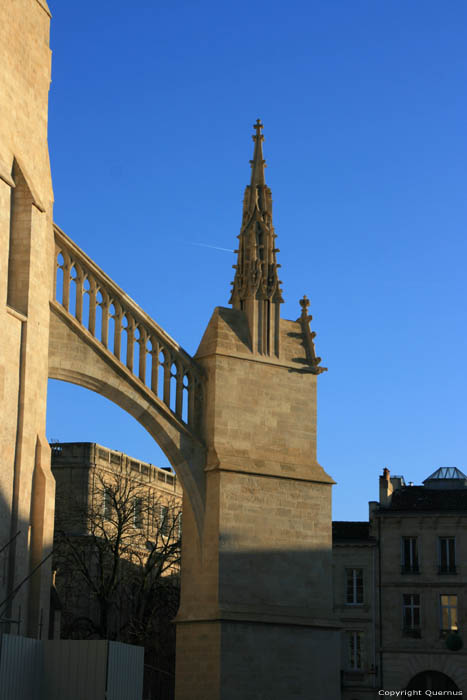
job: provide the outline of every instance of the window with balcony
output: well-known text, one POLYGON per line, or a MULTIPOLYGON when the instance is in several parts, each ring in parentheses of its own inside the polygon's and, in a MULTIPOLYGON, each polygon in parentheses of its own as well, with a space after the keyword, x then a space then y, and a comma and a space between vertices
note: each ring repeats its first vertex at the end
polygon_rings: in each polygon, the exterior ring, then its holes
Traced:
POLYGON ((456 574, 455 540, 455 537, 439 537, 439 551, 438 574, 456 574))
POLYGON ((450 632, 458 630, 458 602, 457 595, 445 594, 440 594, 440 608, 441 636, 445 636, 450 632))
POLYGON ((412 594, 403 594, 403 635, 408 637, 419 638, 421 637, 420 610, 420 595, 411 593, 412 594))
POLYGON ((401 573, 404 574, 419 573, 419 569, 418 546, 417 537, 402 537, 401 544, 401 573))
POLYGON ((347 631, 346 634, 347 658, 347 670, 352 671, 360 671, 362 668, 362 659, 363 633, 360 631, 347 631))
POLYGON ((363 569, 353 569, 346 569, 346 605, 359 605, 363 604, 363 569))

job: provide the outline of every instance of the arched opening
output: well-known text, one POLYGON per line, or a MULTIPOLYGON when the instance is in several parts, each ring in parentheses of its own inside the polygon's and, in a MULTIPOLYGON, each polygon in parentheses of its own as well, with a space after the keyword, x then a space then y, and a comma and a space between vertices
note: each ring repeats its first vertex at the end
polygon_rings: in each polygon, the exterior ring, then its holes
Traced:
POLYGON ((104 301, 104 297, 100 289, 96 289, 96 302, 95 311, 94 328, 94 332, 91 326, 90 330, 98 341, 103 342, 102 336, 103 310, 104 301))
POLYGON ((66 516, 74 515, 72 536, 67 538, 65 527, 56 526, 53 563, 56 573, 55 581, 61 604, 62 636, 66 639, 91 639, 110 638, 129 643, 136 643, 145 647, 150 671, 145 668, 145 684, 163 690, 173 684, 175 649, 175 628, 172 621, 177 611, 179 591, 179 556, 170 544, 172 536, 180 540, 181 507, 180 494, 176 504, 157 496, 159 489, 164 493, 176 488, 176 478, 167 456, 147 430, 117 405, 99 394, 65 381, 49 380, 47 412, 47 433, 52 449, 52 466, 57 483, 57 502, 61 501, 63 514, 64 482, 60 485, 55 464, 67 447, 68 467, 65 459, 57 466, 63 473, 59 476, 70 481, 70 498, 66 516), (104 578, 117 552, 113 547, 112 526, 117 514, 126 516, 126 523, 119 532, 120 550, 119 573, 106 600, 101 597, 97 603, 90 593, 104 578), (80 533, 78 520, 86 510, 86 536, 81 537, 82 548, 79 552, 81 570, 77 569, 73 554, 67 547, 80 533), (101 467, 104 461, 106 472, 111 474, 110 482, 100 479, 97 468, 92 475, 84 456, 86 447, 83 443, 97 443, 90 453, 95 466, 101 467), (108 601, 109 614, 102 629, 102 603, 108 601), (158 566, 164 566, 166 574, 157 582, 158 566), (155 664, 155 650, 163 647, 163 653, 155 664), (166 468, 165 472, 150 467, 166 468), (84 505, 76 511, 76 503, 84 505), (139 489, 134 487, 135 479, 139 484, 139 489), (73 448, 62 443, 74 443, 73 448))
POLYGON ((65 262, 63 254, 60 252, 57 257, 56 264, 55 294, 55 298, 59 303, 63 303, 63 298, 64 288, 63 290, 64 282, 64 270, 65 262))
POLYGON ((176 412, 176 404, 177 382, 178 370, 175 362, 172 362, 170 369, 170 407, 173 412, 176 412))
POLYGON ((189 391, 190 385, 190 381, 189 376, 186 372, 183 377, 183 384, 182 407, 182 419, 187 425, 189 420, 188 409, 189 391))
POLYGON ((89 329, 90 323, 90 313, 91 301, 90 297, 91 291, 91 286, 88 277, 85 277, 83 284, 83 290, 82 313, 82 323, 85 327, 89 329))
POLYGON ((150 337, 146 342, 145 347, 145 384, 153 390, 157 395, 157 355, 154 349, 154 344, 150 337))
POLYGON ((427 690, 446 691, 458 691, 459 689, 455 682, 448 676, 440 671, 430 670, 426 670, 413 677, 407 686, 406 691, 423 691, 427 690))
POLYGON ((158 381, 157 396, 163 400, 164 398, 164 379, 167 373, 166 368, 166 358, 164 352, 161 350, 159 354, 158 361, 158 381))
POLYGON ((68 310, 71 315, 77 317, 77 310, 79 307, 78 299, 79 293, 79 274, 78 269, 76 264, 73 264, 70 269, 70 287, 69 306, 68 310))
POLYGON ((116 355, 119 360, 120 358, 120 354, 116 352, 115 348, 116 328, 116 322, 117 312, 114 304, 112 302, 109 307, 108 333, 107 348, 116 355))
POLYGON ((88 442, 101 444, 113 450, 124 453, 143 462, 151 463, 156 466, 172 469, 169 459, 150 434, 136 421, 118 406, 101 395, 74 384, 50 378, 48 388, 47 415, 47 436, 51 442, 88 442))
MULTIPOLYGON (((165 410, 163 405, 140 383, 122 382, 118 371, 114 371, 105 361, 97 356, 90 350, 77 357, 71 353, 64 357, 62 353, 63 344, 52 339, 50 347, 49 366, 49 378, 62 380, 89 389, 108 399, 136 419, 162 451, 179 478, 194 514, 199 534, 201 533, 204 510, 204 477, 205 449, 202 443, 181 424, 176 422, 172 412, 165 410)), ((80 412, 87 416, 95 435, 101 411, 84 410, 80 412)), ((170 391, 170 366, 165 365, 164 389, 170 391)), ((76 338, 71 333, 69 339, 70 343, 75 342, 76 338)), ((51 437, 63 439, 59 436, 52 435, 51 437)), ((62 420, 61 409, 58 418, 62 420)), ((99 442, 98 436, 94 441, 99 442)))

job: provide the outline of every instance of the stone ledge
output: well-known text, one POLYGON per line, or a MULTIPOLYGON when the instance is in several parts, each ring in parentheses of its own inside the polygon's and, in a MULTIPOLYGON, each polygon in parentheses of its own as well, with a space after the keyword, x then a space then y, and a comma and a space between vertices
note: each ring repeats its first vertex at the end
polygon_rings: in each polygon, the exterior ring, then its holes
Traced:
POLYGON ((266 612, 255 613, 250 611, 241 611, 225 610, 221 609, 215 614, 211 616, 201 616, 198 618, 191 617, 186 619, 176 617, 174 621, 177 625, 184 624, 191 624, 220 623, 224 622, 231 623, 239 623, 262 624, 306 627, 319 628, 326 630, 339 631, 342 626, 339 622, 321 618, 270 613, 266 612))
POLYGON ((236 465, 230 465, 222 462, 222 465, 218 464, 206 467, 204 472, 211 472, 220 471, 231 472, 259 477, 290 480, 294 481, 320 483, 334 485, 336 482, 319 466, 315 472, 309 475, 289 474, 280 473, 275 471, 264 472, 260 472, 253 469, 243 468, 236 465))
POLYGON ((12 316, 18 320, 22 322, 27 322, 28 318, 23 314, 15 309, 7 305, 5 306, 6 310, 8 314, 12 316))

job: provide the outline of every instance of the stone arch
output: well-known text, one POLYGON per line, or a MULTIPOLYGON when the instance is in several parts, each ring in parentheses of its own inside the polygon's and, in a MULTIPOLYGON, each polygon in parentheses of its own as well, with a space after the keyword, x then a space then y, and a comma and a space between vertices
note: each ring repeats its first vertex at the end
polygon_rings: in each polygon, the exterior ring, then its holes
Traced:
POLYGON ((202 532, 204 508, 204 477, 205 449, 203 445, 164 404, 125 367, 117 363, 113 354, 100 343, 91 338, 75 321, 67 316, 57 306, 52 306, 49 347, 49 378, 70 382, 91 390, 112 401, 132 416, 146 429, 166 455, 171 465, 176 471, 194 514, 198 532, 202 532))
MULTIPOLYGON (((410 682, 419 674, 429 671, 442 673, 448 677, 463 691, 467 691, 467 669, 462 662, 463 657, 457 657, 454 651, 448 654, 433 653, 431 654, 414 654, 407 658, 404 663, 399 665, 394 658, 394 664, 391 663, 391 668, 399 677, 400 681, 396 687, 407 688, 410 682)), ((388 677, 387 682, 391 680, 388 677)))
POLYGON ((459 691, 459 688, 455 682, 449 676, 442 672, 431 670, 427 670, 417 674, 417 675, 412 678, 407 687, 407 690, 436 690, 459 691))

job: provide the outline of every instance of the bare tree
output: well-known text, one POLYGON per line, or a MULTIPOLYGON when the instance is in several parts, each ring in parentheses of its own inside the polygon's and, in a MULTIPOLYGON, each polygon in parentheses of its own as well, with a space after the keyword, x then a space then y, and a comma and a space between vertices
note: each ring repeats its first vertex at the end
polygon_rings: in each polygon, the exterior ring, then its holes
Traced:
POLYGON ((55 548, 55 562, 57 587, 63 606, 63 636, 70 638, 104 638, 143 645, 149 651, 168 653, 173 634, 170 622, 178 609, 181 523, 181 500, 165 495, 129 474, 94 471, 92 482, 75 494, 61 494, 57 501, 55 548))

